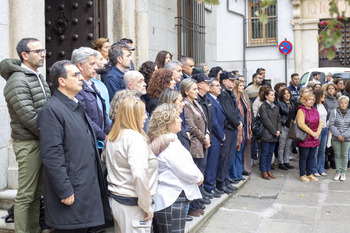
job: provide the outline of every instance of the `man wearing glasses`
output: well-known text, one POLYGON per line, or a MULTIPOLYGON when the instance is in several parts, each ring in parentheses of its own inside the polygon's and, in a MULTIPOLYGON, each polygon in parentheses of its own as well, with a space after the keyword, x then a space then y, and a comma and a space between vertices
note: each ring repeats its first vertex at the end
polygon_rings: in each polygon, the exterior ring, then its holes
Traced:
POLYGON ((14 216, 15 220, 15 229, 17 233, 40 232, 39 217, 40 197, 43 193, 42 161, 40 156, 39 137, 39 133, 36 122, 37 115, 43 106, 50 97, 50 90, 45 80, 38 69, 43 66, 45 57, 46 51, 38 40, 34 38, 23 38, 18 44, 16 49, 20 59, 6 59, 0 62, 0 74, 7 82, 4 89, 4 94, 11 119, 11 124, 13 143, 13 147, 18 165, 18 191, 15 200, 14 216))

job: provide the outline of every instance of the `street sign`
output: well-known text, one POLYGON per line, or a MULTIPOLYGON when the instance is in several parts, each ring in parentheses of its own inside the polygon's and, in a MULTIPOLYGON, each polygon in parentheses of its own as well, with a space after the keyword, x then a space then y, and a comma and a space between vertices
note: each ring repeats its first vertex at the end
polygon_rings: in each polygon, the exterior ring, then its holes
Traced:
POLYGON ((292 42, 290 42, 286 40, 284 41, 282 41, 279 45, 279 50, 282 54, 286 55, 290 53, 292 51, 292 47, 293 47, 291 43, 292 42))

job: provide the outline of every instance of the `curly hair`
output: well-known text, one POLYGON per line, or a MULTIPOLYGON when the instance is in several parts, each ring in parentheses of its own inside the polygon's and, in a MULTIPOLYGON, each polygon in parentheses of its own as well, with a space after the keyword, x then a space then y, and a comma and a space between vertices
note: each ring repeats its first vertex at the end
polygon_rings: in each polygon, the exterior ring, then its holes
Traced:
POLYGON ((154 62, 150 61, 148 61, 144 62, 141 66, 140 65, 139 72, 144 76, 146 84, 148 84, 154 71, 155 71, 156 64, 154 62))
POLYGON ((165 64, 165 60, 167 55, 169 54, 171 59, 172 59, 172 54, 170 52, 162 50, 163 51, 158 52, 158 53, 155 60, 155 64, 157 65, 158 69, 163 68, 165 64))
POLYGON ((300 100, 300 101, 304 106, 305 104, 309 99, 313 98, 314 102, 315 100, 315 95, 312 93, 305 93, 307 94, 303 94, 300 100))
POLYGON ((157 70, 153 73, 148 86, 147 93, 149 98, 159 98, 159 97, 163 90, 164 90, 170 86, 170 83, 173 78, 173 72, 169 70, 162 68, 157 70))
POLYGON ((154 110, 148 123, 147 134, 151 141, 152 141, 158 137, 163 134, 171 133, 170 131, 172 126, 176 119, 179 115, 178 107, 172 104, 168 104, 166 103, 161 105, 160 105, 154 110))

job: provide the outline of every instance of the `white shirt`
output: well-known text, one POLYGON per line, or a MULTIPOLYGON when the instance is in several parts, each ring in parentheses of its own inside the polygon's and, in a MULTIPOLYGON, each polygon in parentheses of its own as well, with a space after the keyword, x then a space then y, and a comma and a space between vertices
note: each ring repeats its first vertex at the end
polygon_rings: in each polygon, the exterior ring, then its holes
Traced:
POLYGON ((155 211, 158 211, 166 208, 173 204, 183 190, 188 200, 202 198, 199 188, 197 184, 200 180, 202 176, 201 172, 194 163, 191 155, 185 147, 183 147, 177 137, 175 141, 170 143, 168 147, 157 156, 159 164, 158 184, 157 193, 154 197, 155 211))
POLYGON ((327 111, 324 106, 323 104, 317 104, 317 109, 319 113, 320 118, 322 123, 322 127, 324 128, 327 127, 326 121, 327 117, 327 111))

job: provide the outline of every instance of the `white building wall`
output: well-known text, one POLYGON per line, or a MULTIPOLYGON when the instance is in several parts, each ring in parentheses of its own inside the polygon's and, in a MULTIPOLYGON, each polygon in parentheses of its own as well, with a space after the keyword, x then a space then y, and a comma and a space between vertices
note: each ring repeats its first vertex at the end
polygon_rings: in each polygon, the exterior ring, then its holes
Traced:
POLYGON ((177 21, 175 17, 177 16, 177 1, 151 0, 148 3, 148 18, 149 22, 148 35, 149 42, 148 57, 150 61, 155 61, 156 56, 159 51, 164 50, 168 51, 173 55, 173 59, 177 59, 177 26, 176 28, 177 21))
MULTIPOLYGON (((242 75, 243 73, 243 48, 244 44, 243 37, 243 25, 242 16, 237 14, 244 14, 244 4, 247 4, 247 1, 242 2, 242 1, 237 2, 233 0, 228 0, 228 5, 226 1, 221 1, 217 9, 217 60, 217 64, 223 68, 230 71, 235 69, 239 70, 242 75), (232 12, 230 12, 235 10, 236 14, 232 12)), ((262 67, 266 69, 266 78, 272 80, 272 84, 285 81, 285 57, 279 51, 277 46, 268 46, 264 47, 246 47, 246 58, 247 80, 250 81, 257 68, 262 67)), ((277 8, 278 10, 278 44, 286 38, 294 44, 293 28, 291 24, 292 16, 292 4, 290 0, 279 0, 277 8)), ((287 74, 288 80, 291 74, 294 73, 294 53, 293 52, 287 56, 288 60, 287 74)))
MULTIPOLYGON (((8 153, 10 141, 11 140, 10 135, 11 131, 10 126, 10 120, 5 99, 3 93, 3 89, 6 83, 4 79, 0 75, 0 117, 1 121, 0 132, 0 189, 3 189, 7 187, 7 175, 8 159, 9 153, 8 153)), ((9 0, 0 0, 0 42, 1 40, 0 47, 0 61, 10 56, 9 43, 9 0)))
POLYGON ((212 7, 212 9, 210 10, 205 10, 205 27, 206 25, 205 32, 206 32, 205 37, 205 63, 210 67, 216 66, 217 63, 216 58, 217 60, 217 51, 216 53, 217 45, 217 7, 212 7))

